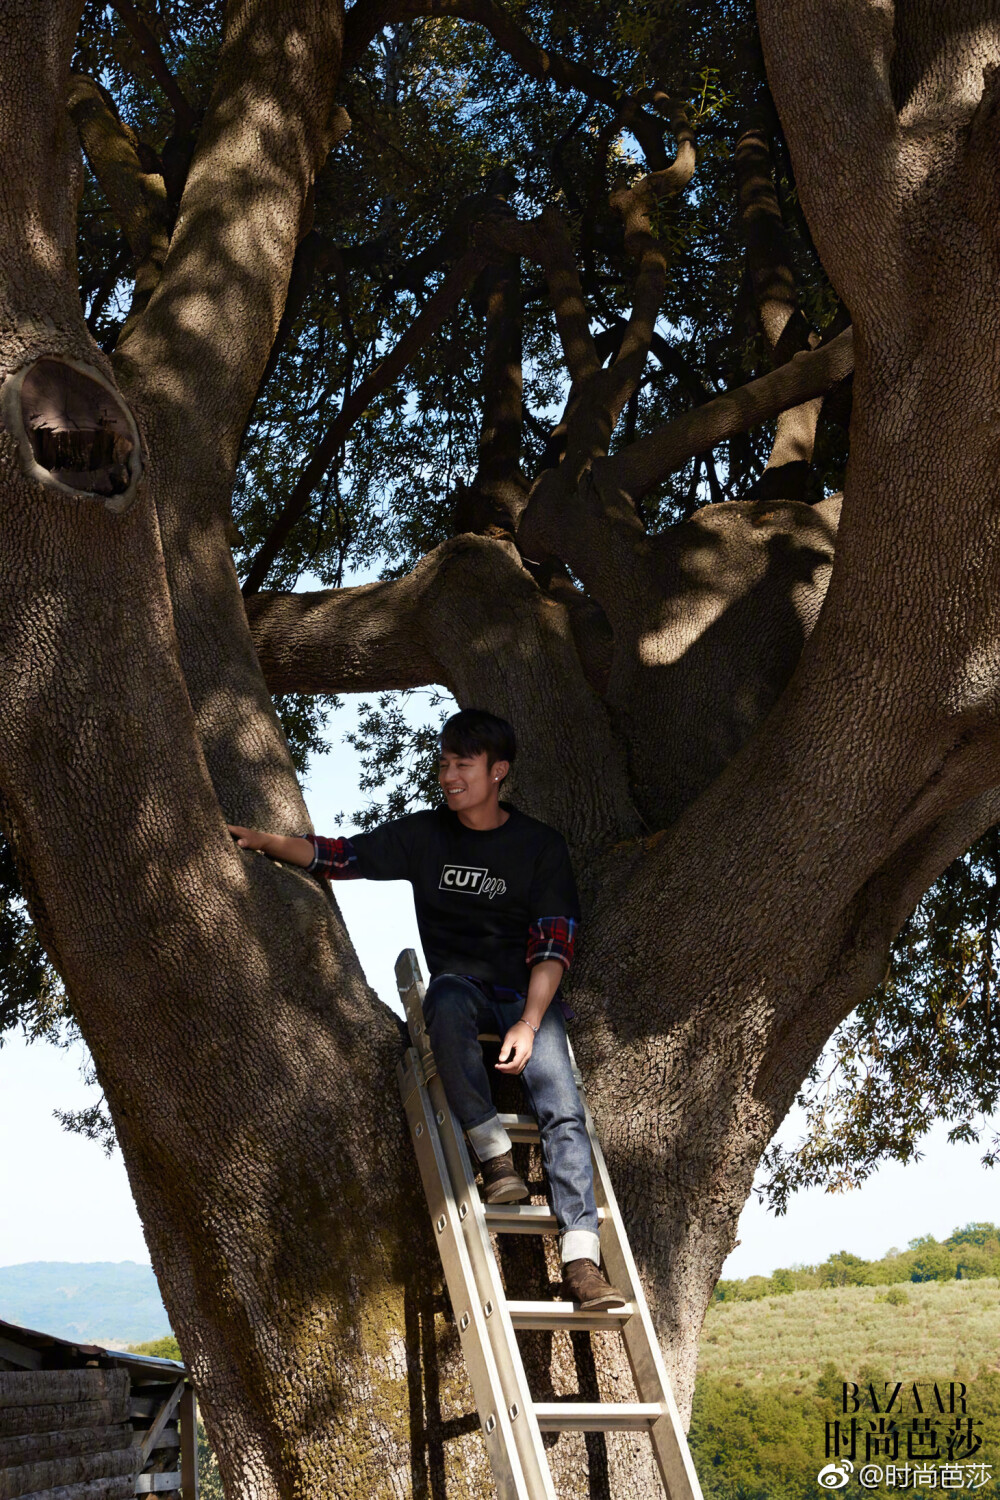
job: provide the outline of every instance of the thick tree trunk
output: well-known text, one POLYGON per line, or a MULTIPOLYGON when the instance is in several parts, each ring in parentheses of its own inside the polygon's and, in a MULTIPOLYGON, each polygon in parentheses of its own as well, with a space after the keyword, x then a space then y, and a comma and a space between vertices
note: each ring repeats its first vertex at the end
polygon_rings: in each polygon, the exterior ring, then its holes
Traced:
MULTIPOLYGON (((401 1043, 397 1022, 366 987, 334 907, 312 879, 234 850, 209 771, 226 780, 209 733, 201 735, 182 670, 156 508, 176 505, 155 424, 138 403, 146 469, 131 507, 119 515, 85 492, 72 495, 27 475, 13 433, 0 437, 4 515, 0 596, 0 784, 4 819, 41 933, 62 974, 109 1101, 167 1307, 197 1382, 229 1489, 245 1497, 400 1494, 408 1491, 420 1356, 404 1331, 428 1312, 425 1210, 416 1193, 402 1118, 390 1107, 401 1043)), ((42 357, 72 358, 109 383, 112 373, 86 334, 73 282, 73 183, 80 169, 61 111, 76 15, 72 6, 37 6, 33 26, 0 18, 7 89, 0 138, 2 239, 0 368, 5 376, 42 357)), ((228 734, 257 793, 226 807, 274 808, 281 786, 295 787, 280 735, 265 736, 274 717, 251 655, 257 682, 242 702, 228 681, 228 734)), ((457 1493, 480 1494, 489 1484, 480 1444, 461 1435, 442 1452, 442 1471, 457 1493)), ((438 1359, 447 1419, 466 1393, 453 1339, 445 1339, 438 1359)), ((240 609, 232 566, 217 581, 216 615, 240 609)), ((242 614, 226 652, 247 632, 242 614)), ((195 681, 196 707, 205 696, 206 675, 195 681)), ((214 582, 201 562, 198 582, 214 582)))

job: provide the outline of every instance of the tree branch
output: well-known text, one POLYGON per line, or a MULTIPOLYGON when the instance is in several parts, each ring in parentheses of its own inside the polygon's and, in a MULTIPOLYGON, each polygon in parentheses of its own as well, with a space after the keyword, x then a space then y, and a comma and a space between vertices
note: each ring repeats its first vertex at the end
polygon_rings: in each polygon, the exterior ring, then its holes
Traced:
MULTIPOLYGON (((386 266, 393 289, 423 291, 430 276, 466 251, 474 224, 504 203, 502 193, 506 185, 509 191, 509 174, 502 168, 483 192, 469 195, 459 203, 451 219, 437 239, 420 251, 400 260, 389 238, 382 236, 351 246, 339 246, 312 228, 305 234, 297 248, 283 314, 258 390, 259 397, 273 372, 291 330, 316 279, 330 269, 342 265, 344 269, 369 271, 386 266)), ((345 110, 338 109, 338 134, 342 136, 351 125, 345 110)))
MULTIPOLYGON (((789 247, 773 177, 773 168, 767 133, 755 120, 742 131, 734 155, 739 213, 747 248, 747 273, 761 329, 775 365, 783 364, 796 353, 820 344, 801 311, 789 247)), ((748 499, 804 499, 823 400, 816 398, 779 414, 774 440, 765 470, 747 494, 748 499)))
POLYGON ((644 88, 631 99, 623 99, 621 89, 614 81, 563 55, 543 48, 517 27, 494 0, 405 0, 399 14, 409 17, 453 18, 482 26, 528 77, 540 82, 552 82, 560 89, 577 91, 619 112, 629 105, 634 109, 627 123, 645 149, 648 143, 651 152, 655 152, 654 142, 662 136, 663 122, 641 110, 640 104, 651 102, 658 113, 667 114, 671 103, 659 89, 644 88))
POLYGON ((214 90, 187 176, 162 278, 146 310, 117 350, 117 365, 126 379, 141 377, 185 426, 186 441, 202 450, 212 471, 232 474, 245 424, 280 321, 306 201, 317 170, 327 155, 335 124, 332 95, 340 60, 341 10, 326 0, 230 0, 214 90))
POLYGON ((164 94, 174 114, 177 134, 186 134, 192 127, 195 120, 194 112, 169 68, 155 39, 147 24, 130 0, 113 0, 113 4, 137 44, 152 75, 164 94))
POLYGON ((514 218, 498 218, 491 221, 486 233, 490 244, 501 250, 539 263, 544 272, 566 363, 574 388, 599 371, 600 364, 590 326, 590 316, 585 302, 578 269, 565 220, 556 205, 548 205, 536 219, 522 222, 514 218))
POLYGON ((112 111, 96 81, 84 75, 72 75, 67 103, 71 116, 92 169, 131 248, 136 263, 135 288, 126 328, 147 304, 160 279, 169 244, 169 211, 163 177, 143 170, 133 134, 112 111))
POLYGON ((509 257, 483 271, 477 290, 485 315, 485 344, 481 384, 483 412, 480 431, 478 471, 470 487, 460 489, 454 511, 455 530, 490 535, 504 534, 513 539, 529 488, 520 464, 523 425, 522 310, 520 263, 517 257, 509 257))
POLYGON ((796 355, 790 362, 761 377, 689 411, 610 458, 599 461, 594 467, 603 485, 609 484, 636 500, 695 455, 707 451, 721 441, 748 430, 792 407, 826 393, 850 374, 853 368, 853 332, 850 328, 819 349, 796 355))
POLYGON ((401 20, 407 12, 403 0, 356 0, 345 15, 342 66, 344 74, 357 67, 371 42, 386 27, 401 20))
POLYGON ((272 693, 320 693, 404 690, 442 681, 442 667, 420 637, 421 603, 426 577, 434 565, 424 559, 403 579, 319 592, 266 592, 249 595, 244 602, 259 663, 272 693))
POLYGON ((259 590, 291 530, 306 510, 313 492, 338 449, 346 439, 353 424, 377 396, 397 378, 433 334, 469 287, 482 264, 483 253, 472 249, 460 260, 390 352, 352 392, 314 449, 277 518, 251 564, 243 588, 244 595, 252 595, 259 590))
POLYGON ((737 141, 734 157, 739 217, 746 244, 746 265, 761 330, 776 364, 808 346, 809 328, 801 312, 787 236, 773 178, 773 168, 767 135, 761 124, 755 121, 746 125, 737 141))
POLYGON ((690 181, 695 167, 694 131, 682 120, 676 127, 677 149, 674 161, 666 169, 646 175, 631 187, 618 189, 612 196, 611 205, 622 218, 626 252, 639 263, 632 291, 632 309, 618 351, 609 369, 596 372, 583 391, 572 414, 568 413, 567 457, 572 465, 606 454, 612 433, 625 405, 639 385, 654 333, 666 283, 667 254, 664 246, 652 233, 651 217, 655 206, 666 198, 680 193, 690 181))
POLYGON ((900 208, 896 179, 899 129, 891 91, 890 62, 893 50, 893 0, 757 0, 758 18, 770 87, 785 129, 800 195, 822 263, 856 319, 875 285, 898 282, 900 253, 896 233, 900 208))

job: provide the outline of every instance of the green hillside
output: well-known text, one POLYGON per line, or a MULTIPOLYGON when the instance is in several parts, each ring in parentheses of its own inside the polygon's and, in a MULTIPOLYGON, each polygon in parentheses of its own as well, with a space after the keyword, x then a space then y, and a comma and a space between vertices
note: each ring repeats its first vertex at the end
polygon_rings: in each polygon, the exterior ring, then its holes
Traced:
POLYGON ((67 1338, 116 1346, 158 1337, 170 1328, 151 1266, 125 1261, 117 1263, 32 1262, 0 1268, 0 1320, 67 1338))
MULTIPOLYGON (((1000 1284, 995 1276, 980 1279, 823 1287, 745 1298, 726 1296, 709 1307, 701 1343, 689 1443, 707 1500, 803 1500, 821 1493, 816 1474, 830 1461, 825 1450, 828 1421, 850 1422, 842 1410, 842 1382, 873 1383, 877 1397, 884 1398, 884 1384, 920 1382, 938 1442, 940 1457, 925 1449, 928 1466, 946 1463, 946 1431, 955 1418, 937 1413, 927 1389, 937 1382, 947 1404, 947 1383, 965 1381, 973 1435, 982 1445, 976 1453, 962 1452, 961 1465, 988 1464, 981 1473, 968 1467, 950 1471, 949 1489, 970 1489, 994 1500, 1000 1493, 1000 1284)), ((856 1468, 847 1487, 837 1492, 853 1497, 865 1494, 894 1500, 915 1482, 862 1488, 857 1474, 866 1457, 862 1436, 855 1458, 856 1468)), ((862 1434, 878 1419, 868 1403, 857 1415, 862 1434)), ((902 1432, 909 1428, 916 1412, 911 1399, 897 1422, 902 1432)), ((896 1464, 906 1472, 905 1440, 896 1464)), ((878 1455, 874 1460, 884 1470, 889 1459, 878 1455)), ((917 1489, 946 1487, 924 1481, 917 1489)))
POLYGON ((752 1301, 721 1301, 709 1307, 701 1339, 698 1375, 729 1378, 744 1385, 779 1382, 796 1392, 810 1388, 823 1365, 831 1360, 848 1380, 861 1364, 884 1366, 899 1380, 934 1378, 948 1380, 993 1361, 1000 1369, 1000 1298, 997 1277, 971 1281, 908 1283, 900 1288, 907 1301, 886 1301, 886 1288, 850 1286, 774 1295, 752 1301))

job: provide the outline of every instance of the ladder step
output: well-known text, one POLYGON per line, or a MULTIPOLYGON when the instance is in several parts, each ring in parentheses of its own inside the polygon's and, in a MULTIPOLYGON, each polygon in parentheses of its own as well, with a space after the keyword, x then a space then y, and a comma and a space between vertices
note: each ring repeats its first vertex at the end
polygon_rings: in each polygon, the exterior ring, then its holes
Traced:
POLYGON ((513 1143, 533 1143, 539 1140, 539 1130, 537 1121, 532 1114, 521 1114, 502 1113, 497 1117, 513 1143))
POLYGON ((612 1309, 592 1311, 582 1311, 575 1303, 550 1301, 508 1301, 507 1306, 514 1329, 538 1329, 550 1331, 565 1328, 571 1331, 617 1329, 635 1313, 635 1307, 630 1303, 612 1309))
MULTIPOLYGON (((546 1205, 522 1204, 484 1206, 484 1211, 487 1228, 493 1232, 517 1234, 546 1234, 558 1232, 558 1225, 554 1215, 546 1205)), ((603 1223, 606 1210, 598 1208, 598 1222, 603 1223)))
POLYGON ((541 1431, 648 1431, 668 1410, 662 1403, 536 1403, 533 1408, 541 1431))

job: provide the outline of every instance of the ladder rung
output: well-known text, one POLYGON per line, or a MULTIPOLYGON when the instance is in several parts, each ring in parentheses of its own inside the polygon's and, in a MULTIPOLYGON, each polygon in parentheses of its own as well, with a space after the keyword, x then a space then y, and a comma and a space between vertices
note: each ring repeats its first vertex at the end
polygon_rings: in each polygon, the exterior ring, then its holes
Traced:
POLYGON ((612 1329, 620 1327, 635 1311, 632 1303, 612 1309, 582 1312, 575 1303, 550 1301, 508 1301, 507 1305, 513 1326, 517 1329, 531 1329, 554 1330, 566 1328, 571 1331, 612 1329))
POLYGON ((541 1431, 648 1431, 667 1411, 666 1405, 658 1403, 536 1403, 533 1408, 541 1431))
MULTIPOLYGON (((519 1234, 545 1234, 559 1232, 555 1216, 546 1205, 522 1204, 484 1206, 486 1227, 493 1232, 519 1234)), ((600 1207, 597 1212, 599 1224, 604 1222, 605 1211, 600 1207)))
POLYGON ((532 1114, 507 1114, 501 1113, 498 1118, 500 1123, 506 1131, 512 1142, 521 1143, 533 1143, 539 1140, 539 1130, 537 1121, 532 1114))

